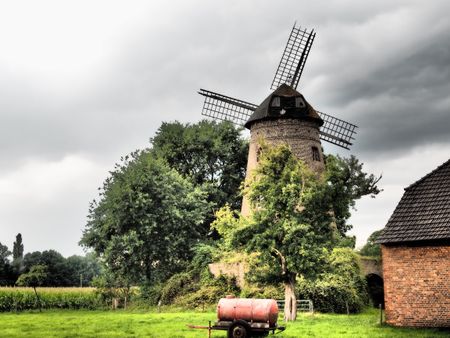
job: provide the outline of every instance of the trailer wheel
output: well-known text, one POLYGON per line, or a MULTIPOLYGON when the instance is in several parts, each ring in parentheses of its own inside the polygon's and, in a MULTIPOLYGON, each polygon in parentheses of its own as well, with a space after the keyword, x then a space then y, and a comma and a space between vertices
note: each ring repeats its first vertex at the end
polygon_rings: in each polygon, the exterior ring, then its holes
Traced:
POLYGON ((251 337, 251 329, 249 325, 245 321, 241 320, 238 320, 232 323, 228 329, 228 338, 246 338, 251 337))

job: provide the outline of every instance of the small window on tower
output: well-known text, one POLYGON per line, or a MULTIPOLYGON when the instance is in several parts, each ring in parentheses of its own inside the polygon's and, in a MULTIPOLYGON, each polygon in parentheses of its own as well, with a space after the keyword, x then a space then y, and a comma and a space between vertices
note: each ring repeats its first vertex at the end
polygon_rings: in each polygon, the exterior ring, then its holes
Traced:
POLYGON ((298 108, 302 108, 306 107, 306 105, 304 101, 301 97, 296 97, 295 100, 295 106, 298 108))
POLYGON ((272 101, 271 102, 271 106, 274 107, 280 107, 280 97, 273 97, 272 101))
POLYGON ((312 157, 314 161, 321 161, 320 155, 319 151, 317 147, 312 147, 312 157))

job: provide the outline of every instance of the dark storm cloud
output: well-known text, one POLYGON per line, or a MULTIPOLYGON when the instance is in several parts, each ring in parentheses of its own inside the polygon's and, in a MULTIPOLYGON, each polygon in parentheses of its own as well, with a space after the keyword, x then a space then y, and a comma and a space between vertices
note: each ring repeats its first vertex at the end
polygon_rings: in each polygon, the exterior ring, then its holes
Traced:
POLYGON ((341 102, 358 100, 366 103, 365 110, 358 115, 358 122, 365 137, 359 143, 361 151, 380 152, 391 151, 396 152, 435 142, 450 142, 450 135, 448 128, 450 121, 450 30, 428 41, 418 44, 418 49, 408 56, 400 55, 396 61, 372 72, 368 77, 367 81, 362 80, 355 83, 351 90, 344 93, 340 98, 341 102))
MULTIPOLYGON (((265 0, 256 6, 241 2, 212 4, 201 2, 199 6, 178 4, 180 8, 173 12, 163 11, 167 21, 154 26, 149 24, 116 42, 119 46, 104 68, 91 74, 82 87, 69 93, 46 89, 41 83, 42 79, 5 77, 0 82, 2 88, 0 138, 2 152, 7 155, 0 162, 3 169, 26 157, 56 158, 72 152, 87 152, 104 158, 129 151, 147 144, 147 140, 163 120, 175 120, 194 121, 200 118, 201 99, 194 93, 198 88, 203 87, 256 103, 260 102, 268 93, 268 89, 293 21, 298 18, 300 23, 318 30, 317 41, 307 65, 303 81, 307 85, 323 69, 327 70, 328 81, 324 84, 318 103, 324 103, 341 118, 356 118, 363 138, 358 145, 362 151, 377 151, 398 137, 405 142, 396 142, 397 147, 415 144, 406 129, 402 134, 404 117, 408 116, 416 122, 404 126, 413 126, 415 133, 424 120, 429 124, 420 130, 432 140, 443 138, 442 130, 433 130, 432 123, 445 121, 445 116, 440 118, 437 110, 430 109, 429 103, 438 104, 448 89, 449 65, 448 34, 438 33, 423 41, 417 41, 417 48, 406 55, 399 52, 396 58, 378 62, 376 67, 368 66, 365 72, 359 71, 359 77, 351 76, 346 80, 346 73, 341 70, 333 77, 333 67, 345 67, 351 75, 352 62, 345 64, 345 56, 362 57, 357 43, 352 44, 352 31, 356 34, 375 17, 400 10, 405 3, 392 4, 383 2, 347 5, 339 1, 327 2, 327 9, 321 4, 282 2, 277 6, 290 9, 273 15, 273 3, 265 0), (373 132, 371 127, 388 121, 400 133, 373 132), (429 117, 425 119, 415 104, 426 101, 429 117), (361 111, 346 109, 354 101, 367 102, 361 111), (386 97, 395 97, 388 102, 392 107, 374 107, 386 97), (394 110, 397 118, 391 121, 390 117, 394 110), (346 52, 340 55, 342 47, 346 52), (341 41, 335 37, 342 35, 341 41)), ((385 53, 382 43, 375 48, 377 59, 383 60, 385 53)), ((415 36, 412 31, 406 38, 414 40, 415 36)), ((373 29, 386 30, 386 26, 373 29)), ((372 38, 369 34, 361 39, 372 38)), ((442 104, 441 111, 448 106, 442 104)))
MULTIPOLYGON (((396 33, 396 27, 386 27, 386 20, 380 20, 379 32, 375 30, 361 36, 354 30, 356 37, 344 34, 342 43, 347 45, 351 50, 336 51, 340 56, 339 60, 324 62, 327 68, 325 72, 318 70, 320 76, 325 78, 319 94, 315 94, 318 102, 323 104, 332 114, 359 125, 354 150, 359 153, 367 153, 380 156, 394 156, 428 144, 450 141, 450 134, 447 127, 450 123, 450 23, 441 21, 438 12, 450 7, 447 6, 433 9, 433 15, 428 14, 427 26, 411 25, 401 33, 396 33), (395 41, 386 36, 386 44, 379 36, 387 35, 390 30, 396 37, 395 41)), ((413 23, 421 17, 413 18, 408 15, 409 20, 413 23)))

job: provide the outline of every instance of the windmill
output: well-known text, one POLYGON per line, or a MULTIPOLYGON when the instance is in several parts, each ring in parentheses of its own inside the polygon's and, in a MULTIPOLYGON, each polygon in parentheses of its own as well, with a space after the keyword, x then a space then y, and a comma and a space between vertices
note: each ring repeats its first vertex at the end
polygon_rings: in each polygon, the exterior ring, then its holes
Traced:
MULTIPOLYGON (((202 111, 202 115, 218 120, 230 121, 237 125, 244 126, 250 130, 250 143, 247 167, 247 174, 256 167, 258 161, 259 143, 260 138, 271 144, 277 144, 284 143, 289 145, 294 155, 301 159, 313 170, 320 173, 324 170, 324 163, 321 144, 321 140, 331 143, 346 149, 350 149, 357 126, 330 115, 317 111, 309 104, 301 93, 296 90, 316 34, 313 30, 302 29, 294 24, 270 88, 273 92, 259 105, 248 102, 203 89, 198 92, 205 97, 202 111)), ((248 202, 244 199, 241 213, 248 216, 249 210, 248 202)))

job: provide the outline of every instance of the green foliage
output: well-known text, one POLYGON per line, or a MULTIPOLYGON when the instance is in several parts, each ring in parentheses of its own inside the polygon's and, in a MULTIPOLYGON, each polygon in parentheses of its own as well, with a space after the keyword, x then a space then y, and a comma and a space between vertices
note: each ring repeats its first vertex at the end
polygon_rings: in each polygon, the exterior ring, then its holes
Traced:
POLYGON ((0 243, 0 263, 1 263, 5 264, 9 262, 9 260, 8 258, 11 254, 11 252, 9 251, 7 246, 0 243))
POLYGON ((172 303, 175 299, 177 297, 185 295, 185 294, 197 291, 198 287, 195 282, 197 282, 192 274, 187 272, 183 272, 174 275, 166 281, 164 286, 161 291, 161 295, 160 299, 162 305, 168 305, 172 303))
POLYGON ((7 246, 0 243, 0 286, 11 285, 13 285, 15 281, 16 277, 14 273, 13 268, 10 263, 9 261, 9 257, 12 253, 9 251, 7 246))
POLYGON ((284 298, 284 291, 280 284, 278 286, 267 284, 261 284, 253 283, 247 285, 241 290, 240 297, 245 298, 252 298, 275 299, 280 299, 284 298))
POLYGON ((195 291, 196 287, 195 286, 195 282, 192 277, 192 275, 186 272, 182 272, 172 276, 165 284, 161 292, 161 304, 166 305, 171 304, 176 297, 181 296, 191 291, 195 291))
MULTIPOLYGON (((320 264, 324 259, 331 237, 329 205, 323 204, 324 182, 316 178, 291 152, 285 145, 274 148, 262 144, 260 162, 246 190, 247 195, 254 211, 249 219, 229 226, 234 230, 228 230, 231 238, 225 235, 225 241, 229 241, 234 246, 242 247, 248 252, 258 252, 259 264, 268 265, 279 272, 279 282, 292 273, 306 275, 314 274, 320 271, 320 264)), ((229 212, 222 211, 226 219, 232 219, 229 212)), ((217 228, 224 218, 222 217, 213 225, 217 228)))
POLYGON ((55 250, 48 250, 41 252, 37 251, 25 254, 23 261, 23 271, 28 272, 33 265, 43 265, 47 266, 47 276, 42 285, 56 287, 80 286, 80 276, 83 281, 83 286, 88 286, 91 282, 93 277, 100 273, 100 266, 96 257, 93 253, 89 253, 84 256, 73 256, 65 258, 55 250))
POLYGON ((16 237, 16 240, 13 244, 13 253, 12 251, 13 257, 13 262, 12 262, 14 269, 17 273, 21 273, 23 269, 23 261, 24 247, 22 241, 22 236, 19 232, 16 237))
POLYGON ((347 308, 350 313, 359 313, 367 304, 354 291, 338 280, 328 280, 306 281, 297 282, 297 291, 299 295, 299 298, 312 300, 315 311, 326 313, 347 313, 347 308))
POLYGON ((203 185, 208 193, 208 200, 212 202, 214 207, 219 208, 227 203, 236 209, 240 208, 241 198, 238 192, 241 183, 245 176, 248 148, 248 144, 240 136, 240 130, 236 129, 230 122, 220 122, 203 120, 195 124, 183 124, 179 122, 163 123, 157 132, 155 137, 151 139, 154 151, 158 157, 165 159, 169 165, 185 177, 189 177, 196 186, 203 185))
POLYGON ((23 263, 24 263, 24 270, 26 273, 30 271, 34 265, 41 265, 46 266, 46 276, 42 282, 42 285, 49 286, 69 286, 69 273, 67 269, 66 262, 65 258, 58 252, 54 250, 45 250, 47 251, 29 253, 25 255, 23 263))
POLYGON ((139 297, 136 298, 135 301, 139 305, 144 308, 151 306, 156 306, 160 300, 161 296, 162 290, 165 284, 163 283, 145 283, 140 286, 140 290, 139 297))
POLYGON ((336 247, 340 247, 354 249, 356 244, 356 236, 338 236, 340 237, 336 244, 336 247))
MULTIPOLYGON (((237 217, 226 207, 217 212, 218 219, 212 225, 223 237, 223 247, 249 253, 257 252, 253 262, 256 268, 252 270, 252 277, 261 282, 274 284, 285 283, 285 304, 295 304, 295 291, 296 275, 313 276, 323 271, 321 267, 332 244, 333 233, 330 201, 326 198, 327 186, 326 182, 310 171, 299 159, 295 157, 286 145, 272 147, 262 143, 259 162, 244 190, 252 208, 249 218, 237 217)), ((296 320, 296 306, 285 307, 285 320, 296 320)))
POLYGON ((363 171, 363 164, 353 155, 349 158, 343 158, 339 156, 326 155, 326 181, 328 182, 324 196, 332 207, 333 212, 337 228, 342 237, 345 233, 353 227, 345 222, 351 217, 351 210, 355 205, 355 201, 366 195, 374 197, 381 191, 377 186, 382 176, 377 177, 372 174, 368 174, 363 171))
POLYGON ((105 182, 98 202, 94 200, 89 211, 88 222, 81 241, 82 245, 93 249, 104 261, 111 272, 132 284, 146 281, 152 283, 165 280, 173 274, 182 270, 193 256, 192 248, 204 235, 200 226, 203 222, 208 208, 205 193, 199 188, 194 188, 190 182, 153 155, 152 151, 138 151, 125 158, 122 164, 118 165, 105 182))
POLYGON ((48 275, 47 270, 47 266, 43 265, 34 265, 30 268, 29 272, 21 274, 18 279, 16 283, 19 286, 35 287, 40 286, 43 284, 46 279, 48 275))
POLYGON ((348 312, 353 313, 360 312, 364 307, 368 305, 368 297, 365 279, 362 275, 357 254, 352 250, 348 248, 334 248, 328 259, 328 271, 322 274, 315 279, 300 279, 298 283, 298 294, 301 299, 309 299, 313 301, 315 310, 322 312, 327 312, 344 313, 348 312))
MULTIPOLYGON (((39 294, 40 302, 43 309, 98 309, 101 305, 100 299, 93 289, 83 288, 84 289, 74 288, 41 288, 39 294)), ((0 312, 14 311, 33 310, 39 308, 39 303, 35 296, 33 289, 27 288, 0 288, 0 312)))
POLYGON ((128 304, 136 299, 140 298, 138 294, 137 289, 130 284, 130 278, 127 276, 119 276, 108 270, 106 270, 100 275, 93 278, 92 285, 96 288, 95 292, 100 298, 102 302, 105 306, 113 306, 113 301, 118 301, 117 306, 125 308, 128 307, 128 304))
POLYGON ((194 256, 192 260, 188 269, 193 272, 198 273, 208 267, 208 264, 213 263, 214 257, 218 255, 218 250, 217 246, 212 243, 208 243, 204 242, 206 243, 201 243, 197 244, 194 248, 194 256))
POLYGON ((240 289, 237 287, 235 279, 221 275, 220 277, 216 278, 204 278, 202 282, 197 285, 197 290, 192 292, 186 293, 176 298, 174 304, 189 308, 203 308, 206 306, 216 304, 222 298, 229 294, 236 295, 240 293, 240 289))
POLYGON ((83 286, 90 286, 93 279, 101 274, 101 269, 100 264, 94 253, 89 253, 84 256, 73 255, 67 258, 65 264, 68 271, 68 286, 80 286, 80 278, 83 286))
POLYGON ((366 244, 361 248, 360 253, 360 254, 364 256, 375 257, 381 258, 381 249, 380 244, 377 244, 376 241, 380 235, 382 231, 383 230, 379 230, 374 232, 368 237, 366 244))

